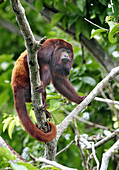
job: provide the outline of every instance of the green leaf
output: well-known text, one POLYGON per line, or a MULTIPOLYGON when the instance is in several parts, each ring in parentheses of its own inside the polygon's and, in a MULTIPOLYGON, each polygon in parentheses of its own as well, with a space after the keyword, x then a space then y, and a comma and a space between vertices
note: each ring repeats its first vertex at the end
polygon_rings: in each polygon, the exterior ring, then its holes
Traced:
POLYGON ((113 16, 106 16, 105 22, 109 25, 110 29, 110 32, 115 25, 114 18, 113 16))
POLYGON ((48 7, 52 7, 54 5, 54 1, 52 0, 43 0, 44 4, 46 4, 48 7))
POLYGON ((76 39, 79 40, 80 27, 80 23, 81 22, 77 21, 76 25, 76 29, 75 36, 76 34, 76 39))
POLYGON ((99 0, 99 2, 105 6, 107 5, 107 0, 99 0))
POLYGON ((9 63, 12 61, 13 55, 7 54, 4 54, 0 55, 0 62, 1 64, 4 60, 5 61, 9 63))
POLYGON ((69 18, 68 23, 68 28, 70 28, 72 24, 76 22, 78 20, 79 16, 73 16, 69 18))
POLYGON ((72 16, 72 13, 77 13, 78 14, 79 13, 79 9, 78 9, 77 5, 70 1, 67 1, 66 4, 66 10, 69 15, 69 12, 72 16))
POLYGON ((119 121, 114 122, 114 125, 113 125, 115 129, 119 128, 119 121))
POLYGON ((112 21, 109 21, 108 24, 110 28, 109 30, 111 31, 115 25, 116 24, 112 21))
POLYGON ((56 26, 59 21, 61 20, 64 15, 65 14, 59 12, 55 14, 54 14, 52 18, 51 23, 52 26, 56 26))
POLYGON ((10 162, 11 166, 14 170, 37 170, 39 169, 29 163, 21 162, 13 163, 15 162, 10 162))
POLYGON ((106 30, 102 29, 98 29, 94 31, 90 38, 92 39, 95 35, 102 32, 106 32, 106 30))
POLYGON ((20 123, 19 118, 18 116, 14 116, 14 118, 16 126, 19 126, 20 123))
POLYGON ((85 21, 83 17, 79 17, 79 19, 77 21, 75 27, 76 25, 76 34, 75 32, 77 40, 79 40, 79 33, 80 33, 84 34, 88 39, 90 36, 90 29, 89 25, 87 21, 85 21), (85 30, 85 28, 86 28, 86 29, 85 30))
POLYGON ((0 147, 0 156, 1 156, 9 161, 9 160, 14 159, 16 159, 14 155, 12 154, 11 153, 8 148, 4 147, 0 147))
POLYGON ((59 100, 57 99, 61 99, 61 96, 58 92, 57 94, 52 92, 53 93, 49 94, 47 92, 47 100, 55 99, 59 100))
POLYGON ((119 23, 117 24, 112 28, 111 32, 109 32, 108 36, 109 40, 111 43, 115 43, 116 42, 115 37, 114 39, 115 34, 119 33, 119 23))
POLYGON ((18 165, 17 163, 11 162, 10 163, 12 169, 13 167, 13 170, 22 170, 20 169, 25 170, 29 170, 27 168, 22 165, 18 165))
MULTIPOLYGON (((58 11, 65 13, 67 13, 65 1, 64 3, 64 0, 59 0, 61 1, 54 0, 56 1, 52 1, 54 6, 54 8, 55 6, 57 10, 58 8, 58 11)), ((47 1, 49 0, 45 0, 47 1)))
POLYGON ((12 120, 10 124, 9 123, 8 133, 10 138, 12 139, 12 135, 15 124, 15 120, 12 120))
POLYGON ((58 112, 56 111, 57 112, 52 112, 53 119, 56 120, 57 124, 60 124, 65 118, 65 117, 63 113, 59 111, 58 112))
POLYGON ((39 10, 40 12, 43 6, 43 1, 41 0, 36 0, 35 3, 35 7, 39 13, 39 10))
POLYGON ((17 164, 25 166, 28 170, 39 170, 39 169, 29 163, 22 162, 18 162, 17 164))
POLYGON ((95 86, 96 84, 95 78, 94 80, 92 77, 85 76, 84 78, 83 76, 83 82, 84 82, 92 86, 95 86))
POLYGON ((84 10, 84 8, 86 4, 86 0, 77 0, 77 3, 78 7, 81 11, 82 13, 84 10))
POLYGON ((57 100, 50 100, 50 107, 48 109, 49 112, 52 112, 56 110, 61 106, 61 102, 60 102, 57 100))
POLYGON ((64 30, 66 30, 67 18, 65 15, 62 20, 62 26, 64 30))
POLYGON ((7 119, 3 119, 5 120, 1 123, 4 123, 3 130, 4 133, 6 129, 11 121, 12 121, 13 117, 8 117, 7 119))

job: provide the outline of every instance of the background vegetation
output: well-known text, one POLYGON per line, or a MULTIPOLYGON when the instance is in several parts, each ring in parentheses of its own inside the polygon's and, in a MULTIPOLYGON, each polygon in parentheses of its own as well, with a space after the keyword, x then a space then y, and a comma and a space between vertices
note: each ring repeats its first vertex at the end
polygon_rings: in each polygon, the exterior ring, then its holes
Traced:
MULTIPOLYGON (((109 42, 109 31, 111 31, 110 21, 112 22, 112 27, 118 23, 118 11, 119 5, 117 0, 113 2, 113 6, 111 6, 111 1, 107 0, 99 0, 95 1, 91 0, 52 0, 33 0, 27 1, 23 0, 22 3, 25 9, 26 15, 33 32, 37 39, 44 36, 48 38, 61 38, 71 43, 74 48, 74 62, 70 74, 70 80, 76 90, 81 95, 88 95, 93 88, 107 75, 107 69, 100 65, 84 47, 84 50, 79 42, 79 34, 81 33, 89 39, 94 30, 98 29, 95 25, 85 20, 87 19, 101 27, 108 29, 105 32, 96 34, 95 38, 111 57, 114 63, 118 65, 119 59, 119 46, 118 33, 116 34, 114 43, 109 42), (114 16, 106 23, 104 19, 108 16, 114 16), (85 59, 82 58, 84 54, 85 59)), ((10 83, 12 71, 15 61, 25 49, 24 41, 22 37, 9 1, 0 1, 0 75, 0 134, 8 143, 14 149, 26 159, 29 160, 28 152, 38 157, 43 156, 44 150, 44 144, 37 141, 29 136, 24 130, 19 121, 15 111, 12 91, 10 83)), ((91 106, 86 108, 80 115, 80 117, 92 122, 102 125, 111 129, 117 129, 119 126, 119 105, 110 105, 101 102, 93 101, 91 106)), ((58 124, 62 121, 67 114, 67 111, 71 112, 76 105, 74 103, 68 102, 56 92, 51 84, 47 89, 48 96, 47 101, 49 104, 49 110, 52 114, 53 121, 58 124)), ((56 161, 66 166, 82 169, 82 162, 78 148, 73 143, 67 150, 56 157, 56 161)), ((78 122, 79 133, 89 136, 97 136, 100 132, 104 137, 112 132, 98 128, 92 127, 85 123, 78 122)), ((100 93, 100 97, 109 98, 113 100, 119 100, 119 86, 116 81, 112 81, 104 91, 100 93)), ((72 123, 59 140, 58 147, 58 152, 62 149, 75 138, 74 130, 74 126, 72 123)), ((116 137, 97 149, 97 156, 100 162, 103 155, 101 154, 112 146, 116 139, 116 137)), ((115 169, 119 167, 119 152, 110 162, 109 170, 115 169)), ((32 115, 31 104, 28 105, 29 113, 32 115)), ((107 65, 110 64, 107 58, 107 65)), ((4 168, 1 163, 0 168, 4 168)), ((87 153, 88 158, 89 153, 87 153)))

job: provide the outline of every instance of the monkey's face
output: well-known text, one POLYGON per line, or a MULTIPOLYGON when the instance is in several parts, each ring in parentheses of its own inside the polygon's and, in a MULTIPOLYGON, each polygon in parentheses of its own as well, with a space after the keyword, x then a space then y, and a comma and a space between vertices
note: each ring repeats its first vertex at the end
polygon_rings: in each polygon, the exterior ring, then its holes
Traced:
POLYGON ((53 72, 62 76, 68 76, 70 72, 71 66, 72 68, 73 57, 73 53, 71 49, 67 48, 60 47, 62 48, 58 48, 54 51, 53 58, 53 62, 52 60, 53 65, 52 68, 53 66, 52 70, 53 72))
POLYGON ((62 64, 66 64, 71 61, 71 51, 68 49, 61 48, 60 50, 59 48, 60 57, 60 61, 61 59, 62 64))

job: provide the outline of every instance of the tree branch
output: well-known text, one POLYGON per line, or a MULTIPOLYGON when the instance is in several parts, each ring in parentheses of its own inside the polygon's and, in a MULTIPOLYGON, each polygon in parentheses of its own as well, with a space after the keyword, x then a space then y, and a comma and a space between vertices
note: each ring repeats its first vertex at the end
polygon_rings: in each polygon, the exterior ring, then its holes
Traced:
POLYGON ((12 148, 11 147, 0 135, 0 147, 4 147, 8 148, 11 153, 11 154, 15 155, 16 159, 19 161, 28 162, 24 159, 12 148))
POLYGON ((108 104, 119 105, 119 101, 117 101, 109 99, 105 99, 97 97, 95 97, 94 100, 96 101, 103 102, 108 104))
POLYGON ((46 132, 47 130, 47 128, 45 124, 46 120, 45 111, 44 113, 41 109, 43 106, 41 95, 38 94, 40 93, 36 93, 36 89, 41 85, 39 72, 39 68, 37 60, 37 52, 38 50, 41 46, 41 42, 36 41, 34 37, 28 22, 26 18, 24 9, 21 4, 19 0, 10 0, 12 8, 16 16, 16 18, 22 32, 23 37, 24 37, 27 50, 28 54, 28 62, 30 78, 31 86, 32 104, 33 104, 34 110, 36 116, 38 127, 45 129, 46 132))
POLYGON ((17 35, 21 36, 21 33, 18 27, 14 24, 13 24, 4 18, 0 16, 0 25, 7 30, 16 34, 17 35))
MULTIPOLYGON (((19 36, 22 36, 22 34, 19 28, 20 27, 18 27, 14 24, 10 22, 4 18, 0 16, 0 25, 4 28, 10 32, 11 32, 19 36)), ((40 40, 42 38, 40 36, 36 35, 34 35, 34 36, 36 40, 40 40)))

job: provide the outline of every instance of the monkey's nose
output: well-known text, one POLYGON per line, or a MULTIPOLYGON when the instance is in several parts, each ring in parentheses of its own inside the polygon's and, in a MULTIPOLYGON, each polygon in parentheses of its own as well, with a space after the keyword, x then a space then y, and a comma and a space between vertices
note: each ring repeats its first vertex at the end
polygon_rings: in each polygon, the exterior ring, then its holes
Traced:
POLYGON ((61 58, 61 59, 63 63, 67 63, 71 60, 70 59, 68 55, 63 55, 61 58))

